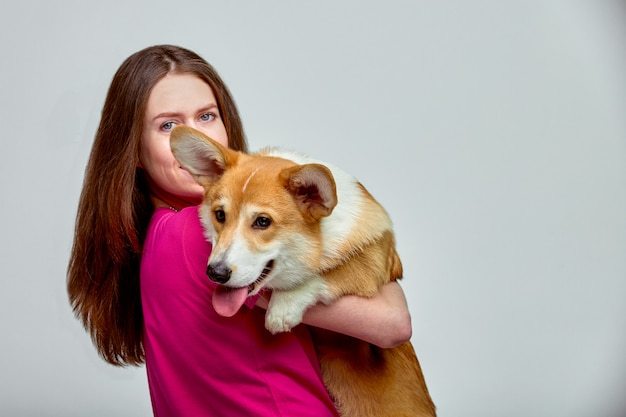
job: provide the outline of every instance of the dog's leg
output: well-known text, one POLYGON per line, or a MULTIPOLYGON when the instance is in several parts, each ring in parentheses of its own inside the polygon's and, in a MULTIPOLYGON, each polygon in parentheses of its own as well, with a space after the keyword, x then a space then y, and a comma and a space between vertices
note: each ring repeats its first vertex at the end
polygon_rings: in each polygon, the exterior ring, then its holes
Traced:
POLYGON ((274 334, 281 332, 289 331, 302 321, 303 314, 309 307, 315 304, 319 301, 328 301, 327 287, 326 283, 321 277, 317 275, 305 280, 300 286, 286 290, 278 290, 274 289, 271 296, 266 314, 265 324, 267 329, 274 334))

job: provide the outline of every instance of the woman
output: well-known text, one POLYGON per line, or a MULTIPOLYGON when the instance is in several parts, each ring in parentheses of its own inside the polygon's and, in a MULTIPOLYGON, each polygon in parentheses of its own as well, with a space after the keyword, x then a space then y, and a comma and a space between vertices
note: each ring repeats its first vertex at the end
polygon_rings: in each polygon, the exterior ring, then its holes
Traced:
MULTIPOLYGON (((87 167, 77 215, 74 243, 68 269, 68 293, 72 307, 89 332, 101 356, 113 365, 139 365, 145 361, 154 413, 159 416, 180 415, 250 415, 265 416, 286 415, 313 416, 336 415, 336 411, 323 386, 307 326, 297 326, 293 332, 272 336, 264 328, 265 299, 253 298, 232 318, 221 317, 211 307, 211 295, 215 286, 203 275, 210 249, 199 224, 196 205, 202 200, 202 189, 177 163, 169 148, 169 133, 175 125, 186 124, 199 130, 233 149, 245 151, 247 147, 239 115, 229 91, 213 68, 197 54, 183 48, 165 45, 146 48, 132 55, 120 66, 111 83, 87 167)), ((328 306, 314 306, 305 314, 304 323, 351 335, 383 347, 397 346, 411 337, 410 317, 403 292, 397 283, 385 285, 379 296, 369 299, 347 296, 328 306)))

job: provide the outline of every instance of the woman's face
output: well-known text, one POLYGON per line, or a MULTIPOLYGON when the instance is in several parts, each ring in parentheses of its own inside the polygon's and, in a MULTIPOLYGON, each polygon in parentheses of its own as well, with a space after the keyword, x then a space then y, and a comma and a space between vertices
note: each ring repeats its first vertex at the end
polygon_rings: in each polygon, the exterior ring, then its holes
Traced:
POLYGON ((150 178, 152 193, 169 205, 176 207, 200 203, 203 193, 203 189, 186 170, 181 167, 171 152, 169 140, 171 130, 178 125, 185 125, 199 130, 224 146, 228 146, 228 140, 225 128, 219 112, 214 93, 207 83, 193 74, 170 73, 158 82, 153 88, 149 96, 144 117, 143 133, 140 151, 140 163, 150 178))

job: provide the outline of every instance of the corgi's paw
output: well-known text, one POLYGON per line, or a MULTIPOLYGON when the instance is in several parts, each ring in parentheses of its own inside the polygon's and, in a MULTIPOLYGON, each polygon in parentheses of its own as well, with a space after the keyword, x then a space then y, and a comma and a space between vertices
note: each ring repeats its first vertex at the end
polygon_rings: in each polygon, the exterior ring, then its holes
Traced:
POLYGON ((301 322, 303 314, 296 311, 287 309, 283 311, 277 311, 276 304, 273 308, 267 311, 265 321, 266 328, 273 334, 290 331, 290 330, 301 322))
POLYGON ((317 276, 311 276, 300 285, 288 290, 274 290, 270 299, 265 320, 266 328, 273 334, 290 331, 294 327, 301 323, 306 310, 320 299, 325 299, 328 291, 325 283, 321 277, 317 276))
POLYGON ((298 293, 293 291, 274 291, 270 300, 266 314, 265 323, 267 330, 274 334, 281 332, 286 332, 290 330, 301 322, 306 308, 311 304, 307 300, 305 301, 298 297, 298 293))

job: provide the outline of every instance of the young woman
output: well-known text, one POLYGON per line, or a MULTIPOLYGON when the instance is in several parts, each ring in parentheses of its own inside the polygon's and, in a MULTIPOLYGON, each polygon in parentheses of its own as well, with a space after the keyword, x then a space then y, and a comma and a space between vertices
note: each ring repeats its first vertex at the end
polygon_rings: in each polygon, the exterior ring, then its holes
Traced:
POLYGON ((68 269, 68 293, 73 310, 88 330, 101 356, 113 365, 139 365, 145 361, 154 413, 159 416, 248 415, 336 416, 336 410, 323 385, 307 324, 354 336, 383 347, 393 347, 411 338, 411 324, 404 294, 397 282, 385 285, 380 295, 370 299, 347 296, 328 306, 316 305, 305 314, 304 323, 289 333, 272 335, 264 329, 265 299, 253 297, 234 317, 220 317, 210 304, 214 285, 204 273, 211 248, 200 226, 196 205, 201 201, 203 190, 173 157, 169 147, 169 133, 176 124, 190 125, 233 149, 246 151, 246 140, 235 103, 216 71, 197 54, 179 47, 165 45, 146 48, 130 56, 116 72, 108 93, 87 167, 77 215, 74 242, 68 269))

